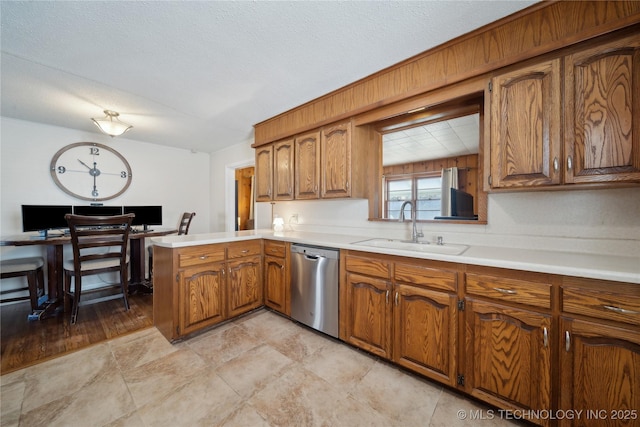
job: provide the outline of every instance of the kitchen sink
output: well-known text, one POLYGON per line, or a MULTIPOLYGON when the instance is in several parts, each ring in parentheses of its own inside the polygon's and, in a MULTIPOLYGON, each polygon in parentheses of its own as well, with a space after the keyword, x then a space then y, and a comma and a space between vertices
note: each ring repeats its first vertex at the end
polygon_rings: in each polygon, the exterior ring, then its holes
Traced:
POLYGON ((379 238, 375 238, 352 243, 355 245, 402 250, 412 251, 426 253, 432 253, 452 255, 459 255, 469 248, 467 245, 451 244, 444 244, 440 245, 428 242, 417 242, 402 240, 379 238))

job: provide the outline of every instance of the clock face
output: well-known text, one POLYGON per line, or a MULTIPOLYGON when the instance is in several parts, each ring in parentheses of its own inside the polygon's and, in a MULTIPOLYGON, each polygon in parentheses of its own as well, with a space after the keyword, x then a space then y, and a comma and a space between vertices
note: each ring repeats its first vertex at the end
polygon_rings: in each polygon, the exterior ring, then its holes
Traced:
POLYGON ((93 201, 100 201, 112 199, 124 193, 130 185, 132 177, 130 165, 122 155, 106 145, 90 142, 80 142, 63 147, 53 156, 50 167, 50 172, 55 184, 66 193, 79 199, 93 201))

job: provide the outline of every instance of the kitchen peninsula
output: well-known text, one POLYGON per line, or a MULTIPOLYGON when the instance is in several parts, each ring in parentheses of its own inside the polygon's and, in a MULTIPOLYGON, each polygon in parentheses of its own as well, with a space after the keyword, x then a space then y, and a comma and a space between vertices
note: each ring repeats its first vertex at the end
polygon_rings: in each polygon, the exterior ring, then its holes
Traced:
MULTIPOLYGON (((292 242, 340 248, 339 338, 343 341, 500 408, 512 410, 583 409, 595 407, 618 410, 629 402, 631 408, 640 408, 640 379, 628 373, 636 370, 635 348, 640 345, 640 269, 637 258, 471 245, 459 255, 421 252, 361 245, 372 237, 260 230, 252 231, 170 236, 154 239, 154 324, 170 340, 188 338, 191 334, 266 304, 288 317, 289 250, 292 242), (630 386, 612 393, 590 393, 590 385, 594 380, 600 383, 626 381, 630 386), (273 275, 266 260, 272 258, 281 260, 273 275), (274 306, 270 293, 282 300, 274 306), (613 361, 605 369, 602 360, 613 361)), ((530 420, 547 426, 549 420, 530 420)))

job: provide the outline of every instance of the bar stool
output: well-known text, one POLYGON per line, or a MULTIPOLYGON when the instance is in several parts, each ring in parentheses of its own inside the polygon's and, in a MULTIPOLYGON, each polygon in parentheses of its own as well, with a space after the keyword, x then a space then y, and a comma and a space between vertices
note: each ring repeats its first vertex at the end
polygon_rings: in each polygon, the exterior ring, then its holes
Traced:
POLYGON ((22 288, 0 291, 0 295, 27 290, 29 291, 29 296, 0 299, 0 302, 9 302, 29 299, 31 303, 31 308, 33 312, 39 309, 40 304, 39 299, 44 296, 44 275, 43 271, 44 261, 43 257, 30 257, 28 258, 21 258, 2 260, 0 262, 0 279, 19 277, 26 276, 28 286, 22 288))

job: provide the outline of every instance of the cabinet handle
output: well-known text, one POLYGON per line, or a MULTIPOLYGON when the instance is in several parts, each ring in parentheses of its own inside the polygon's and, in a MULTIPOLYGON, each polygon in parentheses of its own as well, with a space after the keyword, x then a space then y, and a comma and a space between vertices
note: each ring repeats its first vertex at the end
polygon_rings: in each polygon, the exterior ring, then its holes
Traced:
POLYGON ((495 287, 493 289, 498 292, 507 295, 512 295, 517 294, 517 291, 501 288, 495 287))
POLYGON ((555 172, 557 173, 559 169, 559 161, 557 157, 554 157, 553 162, 553 167, 555 172))
POLYGON ((390 292, 388 289, 386 292, 386 302, 387 306, 389 302, 389 296, 390 292))
POLYGON ((573 161, 571 156, 567 156, 567 168, 568 170, 572 170, 573 166, 573 161))
POLYGON ((397 291, 395 294, 395 306, 398 306, 399 300, 399 294, 397 291))
POLYGON ((198 258, 201 260, 205 260, 209 257, 205 255, 201 256, 198 258))
POLYGON ((546 349, 548 346, 548 330, 545 326, 543 329, 543 345, 546 349))
POLYGON ((603 308, 607 310, 613 311, 617 313, 624 314, 640 314, 640 312, 639 312, 618 307, 615 306, 603 305, 603 308))
POLYGON ((244 249, 246 250, 242 250, 241 253, 244 253, 242 254, 247 253, 250 251, 248 250, 244 249))
POLYGON ((570 333, 569 331, 565 331, 565 348, 566 352, 568 352, 570 351, 571 343, 570 333))

